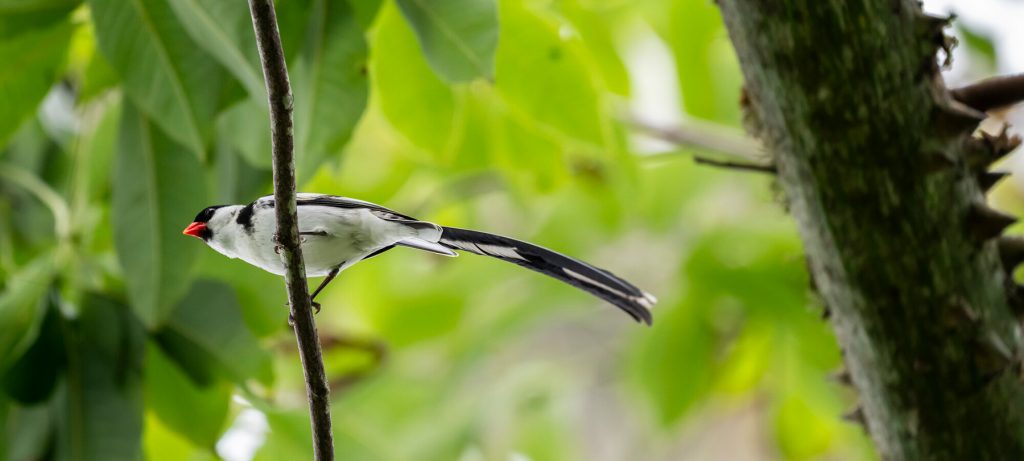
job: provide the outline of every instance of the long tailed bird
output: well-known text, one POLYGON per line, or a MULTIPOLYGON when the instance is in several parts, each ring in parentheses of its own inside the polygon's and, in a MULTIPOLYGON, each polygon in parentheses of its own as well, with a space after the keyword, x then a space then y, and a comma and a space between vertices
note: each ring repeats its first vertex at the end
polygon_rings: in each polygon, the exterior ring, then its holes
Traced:
MULTIPOLYGON (((319 194, 301 193, 297 195, 298 224, 307 277, 326 277, 312 295, 312 300, 344 269, 398 246, 409 247, 451 257, 457 256, 456 251, 465 251, 510 262, 555 278, 594 295, 620 308, 636 320, 652 324, 651 308, 656 301, 655 297, 609 272, 584 262, 536 245, 506 237, 477 231, 442 226, 410 217, 369 202, 343 197, 319 194)), ((213 249, 231 258, 237 258, 277 275, 284 275, 285 267, 275 242, 276 224, 273 196, 264 196, 247 205, 226 205, 206 207, 182 233, 199 238, 213 249)))

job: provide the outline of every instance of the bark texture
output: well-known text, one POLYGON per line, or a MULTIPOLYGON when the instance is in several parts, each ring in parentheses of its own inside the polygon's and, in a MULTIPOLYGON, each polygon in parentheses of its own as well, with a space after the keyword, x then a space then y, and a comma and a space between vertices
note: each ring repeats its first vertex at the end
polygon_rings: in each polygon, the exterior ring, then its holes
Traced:
POLYGON ((1001 266, 996 239, 1012 220, 984 206, 984 193, 978 179, 990 163, 1016 145, 1004 136, 971 137, 981 114, 954 101, 940 80, 935 53, 949 44, 942 32, 945 20, 924 16, 915 0, 718 0, 745 76, 747 125, 772 153, 787 203, 798 224, 816 286, 827 308, 854 384, 860 393, 865 425, 884 460, 1024 460, 1024 391, 1020 379, 1021 328, 1011 307, 1013 287, 1001 266))
POLYGON ((286 269, 285 278, 292 324, 296 337, 304 373, 312 430, 314 460, 329 461, 334 459, 331 423, 329 387, 325 372, 320 343, 314 319, 301 250, 297 216, 292 109, 293 99, 274 6, 272 0, 248 0, 267 89, 271 124, 275 207, 277 227, 276 237, 286 269))

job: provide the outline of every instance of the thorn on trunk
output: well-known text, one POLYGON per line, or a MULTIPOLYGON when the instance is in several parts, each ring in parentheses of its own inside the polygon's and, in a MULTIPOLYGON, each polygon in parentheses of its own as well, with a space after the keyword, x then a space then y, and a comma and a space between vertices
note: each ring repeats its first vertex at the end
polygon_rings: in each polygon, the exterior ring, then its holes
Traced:
POLYGON ((929 174, 941 172, 946 172, 952 170, 960 165, 960 163, 953 159, 945 151, 938 149, 934 149, 928 152, 924 166, 925 173, 929 174))
POLYGON ((1020 360, 1017 356, 997 334, 991 330, 984 334, 980 335, 974 342, 972 349, 972 356, 975 370, 980 375, 982 387, 987 385, 1007 371, 1019 367, 1020 360))
POLYGON ((1002 128, 998 134, 991 134, 984 131, 981 132, 981 138, 984 143, 1001 158, 1014 150, 1021 145, 1022 139, 1017 135, 1010 135, 1008 130, 1009 126, 1004 124, 1002 128))
POLYGON ((852 377, 848 370, 844 367, 829 375, 830 380, 839 384, 846 387, 853 387, 852 377))
POLYGON ((917 24, 917 33, 920 38, 920 46, 923 54, 920 72, 920 76, 937 76, 940 70, 936 57, 937 51, 941 49, 944 53, 942 67, 948 69, 952 63, 952 50, 957 44, 957 39, 945 34, 945 28, 949 27, 955 17, 952 15, 943 17, 924 14, 919 13, 920 20, 917 24))
POLYGON ((984 203, 976 203, 971 206, 966 222, 972 236, 979 241, 985 241, 998 236, 1008 227, 1016 222, 1016 218, 993 209, 984 203))
POLYGON ((1003 236, 998 239, 998 248, 1000 257, 1004 270, 1011 276, 1017 266, 1024 262, 1024 238, 1008 236, 1003 236))
POLYGON ((932 120, 940 135, 952 138, 973 133, 977 128, 981 121, 985 119, 985 114, 957 101, 946 95, 945 100, 940 102, 933 111, 932 120))
POLYGON ((862 427, 866 430, 867 428, 867 422, 862 405, 858 405, 851 410, 845 413, 841 417, 841 419, 848 422, 860 425, 862 427))
POLYGON ((1007 282, 1008 287, 1007 290, 1007 301, 1010 309, 1018 319, 1024 318, 1024 290, 1013 281, 1012 274, 1007 282))
POLYGON ((977 177, 978 183, 981 190, 986 193, 993 188, 996 184, 1009 175, 1009 173, 1003 172, 988 172, 986 171, 981 173, 977 177))
POLYGON ((999 134, 992 134, 982 131, 978 137, 970 138, 964 147, 965 156, 967 164, 972 170, 987 170, 990 165, 1015 150, 1021 143, 1021 138, 1016 135, 1009 135, 1005 125, 999 134))

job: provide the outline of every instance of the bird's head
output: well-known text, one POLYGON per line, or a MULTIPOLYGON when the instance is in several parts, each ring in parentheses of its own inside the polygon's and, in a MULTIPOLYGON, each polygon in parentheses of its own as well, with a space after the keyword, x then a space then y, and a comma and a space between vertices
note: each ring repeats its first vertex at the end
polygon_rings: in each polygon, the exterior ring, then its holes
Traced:
POLYGON ((193 236, 201 239, 208 243, 230 222, 231 214, 229 207, 222 205, 206 207, 196 215, 192 223, 183 230, 183 234, 193 236))

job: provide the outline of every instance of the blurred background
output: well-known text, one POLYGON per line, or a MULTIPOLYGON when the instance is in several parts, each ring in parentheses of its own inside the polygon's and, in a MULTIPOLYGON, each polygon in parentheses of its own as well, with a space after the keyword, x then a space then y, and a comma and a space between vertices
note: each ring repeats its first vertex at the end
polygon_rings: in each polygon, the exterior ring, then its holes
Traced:
MULTIPOLYGON (((297 0, 277 4, 294 93, 299 190, 362 198, 426 220, 515 236, 585 259, 631 280, 659 297, 653 328, 635 324, 615 308, 562 284, 508 264, 472 255, 448 259, 401 249, 348 269, 320 298, 324 310, 317 316, 331 387, 338 460, 871 460, 875 454, 860 428, 839 418, 856 405, 856 395, 828 376, 840 369, 840 355, 818 301, 811 294, 797 232, 768 176, 695 164, 694 158, 759 160, 757 145, 743 135, 739 105, 741 74, 717 10, 709 0, 449 0, 297 0)), ((179 234, 199 210, 210 204, 245 203, 271 192, 269 138, 262 77, 245 2, 213 0, 0 0, 0 328, 0 459, 278 460, 311 458, 310 432, 299 358, 287 318, 282 280, 179 234)), ((994 74, 1023 71, 1023 3, 1009 0, 925 1, 929 12, 960 15, 951 32, 961 40, 946 78, 951 87, 994 74)), ((1024 214, 1024 183, 1013 177, 992 192, 999 206, 1024 214)))

